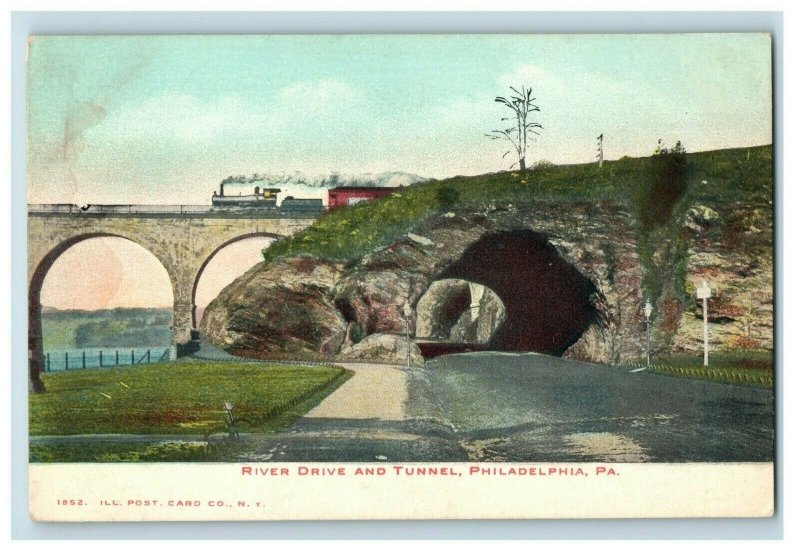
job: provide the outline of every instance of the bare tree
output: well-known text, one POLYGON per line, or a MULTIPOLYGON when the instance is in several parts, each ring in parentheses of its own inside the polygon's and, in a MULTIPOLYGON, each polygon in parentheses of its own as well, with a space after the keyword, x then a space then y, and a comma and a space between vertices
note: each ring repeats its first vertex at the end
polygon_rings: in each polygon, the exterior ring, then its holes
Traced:
POLYGON ((518 160, 508 168, 512 168, 518 164, 521 172, 526 171, 526 163, 525 159, 531 134, 540 135, 536 130, 542 128, 541 124, 534 122, 528 122, 529 113, 541 111, 534 103, 536 98, 532 98, 532 88, 523 86, 520 90, 510 87, 513 92, 509 97, 497 96, 495 102, 501 103, 509 108, 514 112, 513 116, 500 118, 504 121, 516 121, 516 126, 501 130, 495 130, 485 135, 491 139, 504 139, 509 141, 513 147, 503 155, 503 159, 513 151, 517 154, 518 160))

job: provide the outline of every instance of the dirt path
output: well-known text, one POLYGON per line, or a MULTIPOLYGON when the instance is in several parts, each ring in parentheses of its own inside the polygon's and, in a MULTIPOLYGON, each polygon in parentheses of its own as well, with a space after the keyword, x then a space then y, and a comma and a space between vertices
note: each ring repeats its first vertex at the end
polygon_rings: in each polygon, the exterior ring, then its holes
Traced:
POLYGON ((353 461, 358 462, 391 461, 423 462, 428 461, 466 461, 468 457, 451 430, 426 416, 422 419, 417 418, 420 408, 409 402, 409 384, 414 388, 414 373, 405 371, 402 367, 377 364, 336 363, 355 372, 351 378, 293 425, 280 432, 264 435, 260 446, 239 456, 239 461, 316 461, 325 462, 353 461))
POLYGON ((408 397, 407 374, 401 368, 389 365, 375 364, 339 364, 356 373, 348 381, 305 415, 306 418, 371 419, 398 421, 406 419, 406 402, 408 397))

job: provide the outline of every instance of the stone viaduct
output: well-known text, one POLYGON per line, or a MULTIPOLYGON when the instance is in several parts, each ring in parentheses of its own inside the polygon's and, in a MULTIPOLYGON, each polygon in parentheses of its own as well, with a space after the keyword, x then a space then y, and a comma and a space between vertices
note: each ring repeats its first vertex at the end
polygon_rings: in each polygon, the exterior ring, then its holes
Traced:
POLYGON ((311 225, 318 214, 300 213, 212 210, 209 206, 117 205, 112 206, 94 205, 84 210, 74 205, 29 205, 28 220, 29 365, 31 389, 37 390, 43 355, 40 294, 47 273, 57 258, 70 247, 86 239, 109 236, 125 238, 138 244, 153 254, 162 264, 170 277, 174 301, 172 335, 173 350, 190 341, 198 320, 194 319, 194 297, 198 282, 205 267, 214 255, 229 244, 249 237, 266 236, 278 238, 291 235, 311 225))

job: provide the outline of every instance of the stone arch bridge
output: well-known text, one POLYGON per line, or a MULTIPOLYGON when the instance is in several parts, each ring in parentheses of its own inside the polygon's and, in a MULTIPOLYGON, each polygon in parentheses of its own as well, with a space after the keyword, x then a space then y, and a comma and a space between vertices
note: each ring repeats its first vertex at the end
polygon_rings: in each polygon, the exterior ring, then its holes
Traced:
POLYGON ((172 284, 173 302, 172 348, 189 342, 197 322, 194 318, 194 295, 202 271, 214 255, 229 244, 249 237, 264 236, 279 238, 289 236, 311 225, 318 213, 302 213, 212 210, 209 206, 175 205, 95 205, 82 209, 74 205, 29 205, 28 219, 29 364, 31 390, 38 390, 43 355, 40 294, 46 275, 57 258, 70 247, 84 240, 96 237, 120 237, 136 243, 154 255, 166 269, 172 284))

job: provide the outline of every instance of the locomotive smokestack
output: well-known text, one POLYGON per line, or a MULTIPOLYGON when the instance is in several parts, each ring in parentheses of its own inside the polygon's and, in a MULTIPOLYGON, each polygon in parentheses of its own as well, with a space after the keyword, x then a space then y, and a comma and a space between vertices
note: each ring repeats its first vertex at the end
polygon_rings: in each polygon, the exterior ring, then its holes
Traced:
POLYGON ((220 189, 219 194, 220 196, 224 196, 224 182, 221 182, 220 185, 220 189))

